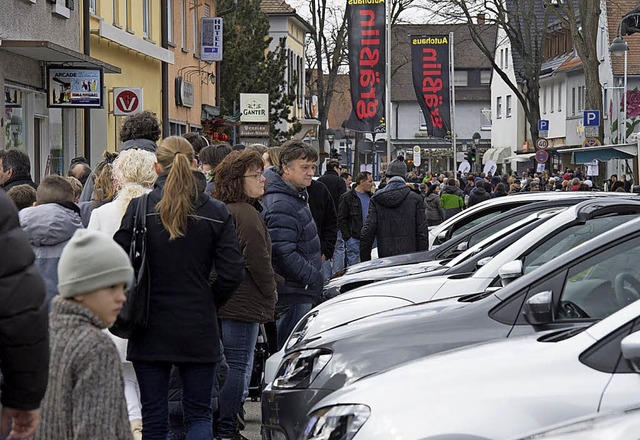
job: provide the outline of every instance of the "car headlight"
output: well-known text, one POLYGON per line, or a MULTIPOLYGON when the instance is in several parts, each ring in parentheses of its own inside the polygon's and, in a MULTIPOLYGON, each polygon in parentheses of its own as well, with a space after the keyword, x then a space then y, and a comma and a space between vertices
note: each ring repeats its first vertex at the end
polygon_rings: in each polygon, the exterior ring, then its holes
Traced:
POLYGON ((314 312, 309 314, 302 318, 301 320, 294 329, 286 343, 285 347, 285 351, 289 349, 298 343, 304 340, 309 328, 317 316, 319 311, 314 312))
POLYGON ((332 355, 331 351, 322 349, 312 349, 292 353, 285 357, 281 363, 273 383, 274 388, 288 389, 299 388, 307 388, 331 359, 332 355))
POLYGON ((370 415, 370 408, 365 405, 359 404, 357 405, 340 405, 322 408, 312 413, 302 436, 300 440, 351 440, 366 421, 370 415))

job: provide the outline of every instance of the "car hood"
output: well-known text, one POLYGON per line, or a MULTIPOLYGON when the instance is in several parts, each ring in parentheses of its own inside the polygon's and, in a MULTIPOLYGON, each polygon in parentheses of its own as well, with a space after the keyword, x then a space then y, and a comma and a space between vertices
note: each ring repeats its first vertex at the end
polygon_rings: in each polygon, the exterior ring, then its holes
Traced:
POLYGON ((397 438, 423 438, 432 435, 476 435, 488 438, 505 438, 571 417, 589 414, 597 409, 600 396, 610 377, 585 366, 577 360, 578 354, 595 342, 586 331, 569 338, 554 342, 539 342, 539 334, 481 344, 426 357, 360 380, 329 395, 312 409, 342 404, 365 404, 371 409, 371 415, 355 438, 380 438, 380 433, 394 433, 397 438), (572 405, 557 402, 549 396, 555 391, 562 395, 569 391, 576 395, 572 405))
POLYGON ((431 260, 432 251, 421 251, 412 253, 397 255, 374 259, 358 263, 345 269, 344 276, 346 276, 365 271, 386 267, 396 266, 414 263, 418 263, 431 260))

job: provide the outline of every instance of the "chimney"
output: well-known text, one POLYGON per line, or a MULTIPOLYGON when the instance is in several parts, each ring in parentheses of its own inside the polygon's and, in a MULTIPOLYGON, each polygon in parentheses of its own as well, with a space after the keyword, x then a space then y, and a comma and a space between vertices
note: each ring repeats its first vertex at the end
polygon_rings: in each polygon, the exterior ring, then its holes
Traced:
POLYGON ((482 25, 486 24, 485 17, 486 16, 485 13, 478 13, 477 16, 477 23, 478 25, 482 25))

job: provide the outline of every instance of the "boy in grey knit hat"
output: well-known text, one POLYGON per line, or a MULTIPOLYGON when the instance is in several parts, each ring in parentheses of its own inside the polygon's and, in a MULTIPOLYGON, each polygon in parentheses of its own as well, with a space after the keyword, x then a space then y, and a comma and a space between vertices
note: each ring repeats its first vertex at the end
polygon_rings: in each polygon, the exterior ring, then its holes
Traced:
POLYGON ((49 384, 43 404, 42 422, 35 438, 52 440, 76 438, 91 439, 132 439, 127 412, 119 354, 113 342, 102 330, 113 325, 126 299, 125 289, 133 277, 133 271, 127 253, 108 236, 102 233, 78 229, 62 252, 58 267, 59 295, 53 299, 50 317, 50 358, 49 384))

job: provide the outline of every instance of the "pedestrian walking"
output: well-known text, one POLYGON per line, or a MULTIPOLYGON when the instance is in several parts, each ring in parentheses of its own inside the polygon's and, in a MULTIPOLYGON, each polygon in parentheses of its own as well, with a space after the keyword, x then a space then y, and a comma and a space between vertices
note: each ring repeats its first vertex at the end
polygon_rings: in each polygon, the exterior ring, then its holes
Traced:
POLYGON ((221 162, 216 169, 214 197, 225 203, 234 220, 236 232, 245 261, 245 277, 235 294, 231 298, 218 312, 225 357, 229 365, 228 377, 219 394, 220 407, 218 416, 214 423, 217 429, 217 437, 224 439, 235 438, 238 433, 236 415, 241 409, 244 391, 247 386, 247 372, 251 370, 254 351, 258 335, 259 325, 273 320, 276 300, 276 287, 275 274, 271 265, 271 240, 266 226, 260 215, 262 208, 259 200, 264 194, 265 179, 263 175, 264 164, 261 156, 256 150, 246 149, 240 152, 234 151, 221 162))
POLYGON ((278 285, 278 300, 276 308, 276 319, 278 348, 282 347, 296 324, 309 310, 322 293, 323 279, 321 271, 321 247, 317 229, 308 205, 308 198, 307 188, 311 183, 316 168, 317 152, 309 144, 295 140, 291 140, 284 143, 280 152, 280 165, 277 170, 270 169, 266 171, 267 185, 263 202, 264 207, 263 216, 272 240, 272 262, 275 273, 283 278, 284 282, 278 285))
POLYGON ((423 197, 409 188, 404 180, 407 170, 404 160, 396 159, 390 163, 386 171, 386 175, 389 180, 384 188, 375 192, 370 201, 368 213, 361 233, 360 248, 361 261, 370 261, 373 241, 377 239, 378 257, 385 257, 428 249, 428 230, 423 197))
POLYGON ((39 425, 41 416, 40 404, 46 392, 49 363, 48 326, 45 285, 34 262, 34 255, 25 233, 21 230, 18 217, 18 211, 4 190, 0 189, 0 242, 12 244, 4 247, 0 261, 0 300, 2 304, 2 312, 0 316, 0 370, 2 374, 2 385, 0 397, 1 409, 1 422, 0 435, 7 435, 9 440, 25 440, 32 437, 39 425))
POLYGON ((365 171, 357 174, 355 179, 356 184, 355 188, 341 196, 340 201, 338 215, 338 225, 341 236, 345 239, 346 259, 347 267, 356 264, 360 261, 360 245, 361 231, 368 214, 370 201, 372 195, 371 191, 373 184, 373 179, 370 172, 365 171))
POLYGON ((102 330, 113 325, 126 299, 125 288, 133 276, 133 270, 127 254, 106 234, 78 229, 63 251, 58 268, 59 288, 60 294, 53 300, 50 318, 50 339, 51 361, 49 373, 49 383, 43 404, 42 424, 36 435, 36 440, 82 439, 109 439, 118 440, 131 439, 131 431, 129 426, 119 356, 116 348, 110 339, 102 330))
MULTIPOLYGON (((204 194, 205 180, 203 174, 194 169, 197 165, 191 145, 183 137, 171 136, 161 141, 156 152, 157 160, 154 166, 158 176, 148 201, 146 226, 147 256, 150 285, 147 326, 131 336, 128 345, 127 359, 132 361, 140 388, 143 425, 143 440, 166 440, 168 432, 168 393, 170 372, 173 364, 178 368, 183 388, 183 405, 187 439, 212 439, 211 402, 214 376, 217 362, 221 359, 216 309, 224 305, 244 278, 244 260, 240 251, 231 215, 224 204, 204 194), (210 270, 215 265, 217 277, 213 285, 209 284, 210 270)), ((132 199, 114 238, 126 251, 130 248, 134 227, 134 215, 140 199, 132 199)))

